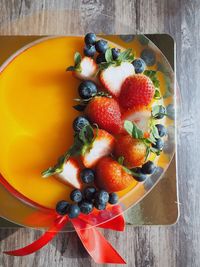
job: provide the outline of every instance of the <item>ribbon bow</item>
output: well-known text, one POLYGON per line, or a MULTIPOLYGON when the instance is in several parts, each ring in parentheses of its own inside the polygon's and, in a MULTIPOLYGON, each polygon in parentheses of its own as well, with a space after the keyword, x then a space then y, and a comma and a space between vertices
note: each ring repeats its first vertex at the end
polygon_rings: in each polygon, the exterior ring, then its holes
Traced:
MULTIPOLYGON (((67 223, 71 222, 84 247, 96 263, 106 263, 125 264, 126 262, 105 238, 97 229, 95 225, 102 228, 115 230, 118 231, 123 231, 125 227, 125 223, 121 208, 119 205, 113 206, 104 211, 98 212, 94 212, 88 215, 81 214, 78 218, 70 219, 67 215, 63 216, 59 215, 52 209, 46 208, 35 202, 29 199, 23 195, 15 189, 0 175, 0 182, 8 192, 22 201, 34 206, 44 211, 45 211, 45 216, 53 217, 53 222, 49 229, 38 239, 32 243, 22 248, 16 250, 10 251, 5 251, 6 254, 16 256, 23 256, 28 255, 37 251, 43 247, 47 244, 64 228, 67 223)), ((33 220, 33 217, 37 219, 37 212, 30 215, 26 220, 33 220)))

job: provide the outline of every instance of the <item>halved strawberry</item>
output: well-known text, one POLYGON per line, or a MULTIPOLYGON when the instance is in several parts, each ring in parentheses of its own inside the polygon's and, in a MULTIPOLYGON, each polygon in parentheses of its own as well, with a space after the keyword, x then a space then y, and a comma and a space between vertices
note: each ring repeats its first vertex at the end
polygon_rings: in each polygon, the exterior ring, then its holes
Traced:
POLYGON ((135 70, 133 66, 130 62, 123 62, 118 66, 112 66, 112 65, 100 72, 100 80, 103 85, 108 92, 114 96, 117 97, 119 96, 121 89, 121 87, 126 78, 134 74, 135 74, 135 70))
POLYGON ((69 158, 63 165, 63 169, 62 172, 56 174, 55 177, 62 182, 69 185, 74 187, 78 189, 82 188, 81 187, 80 174, 80 168, 79 164, 77 160, 73 158, 69 158))
POLYGON ((149 132, 149 121, 151 117, 151 113, 150 109, 145 106, 137 106, 129 110, 122 114, 122 120, 124 126, 124 121, 127 120, 135 123, 137 126, 139 128, 145 133, 149 132))
POLYGON ((116 143, 115 146, 115 151, 114 153, 116 157, 123 157, 124 159, 124 164, 129 168, 137 167, 138 166, 142 165, 145 161, 147 149, 146 145, 140 140, 139 139, 135 139, 131 136, 128 134, 126 135, 122 135, 118 138, 116 143))
POLYGON ((103 96, 103 97, 99 96, 95 96, 89 103, 86 109, 86 113, 91 122, 94 123, 98 124, 99 127, 113 134, 117 134, 122 130, 121 114, 119 106, 116 100, 115 99, 103 96))
POLYGON ((74 66, 71 66, 67 68, 67 71, 73 71, 74 75, 78 78, 82 80, 90 80, 97 81, 96 76, 98 69, 98 67, 95 61, 90 57, 86 57, 86 56, 82 58, 81 57, 79 53, 76 53, 74 58, 75 64, 74 66))
POLYGON ((95 182, 98 187, 99 188, 103 189, 109 192, 115 192, 120 191, 126 188, 131 185, 134 181, 133 177, 125 171, 125 170, 122 165, 121 165, 110 157, 103 157, 97 164, 95 171, 96 171, 96 178, 95 182))
POLYGON ((105 131, 101 129, 97 129, 99 130, 95 130, 95 134, 97 134, 96 138, 94 140, 91 145, 83 147, 82 154, 82 161, 85 167, 89 168, 94 167, 99 160, 103 157, 107 155, 111 154, 114 148, 115 139, 112 135, 105 131))

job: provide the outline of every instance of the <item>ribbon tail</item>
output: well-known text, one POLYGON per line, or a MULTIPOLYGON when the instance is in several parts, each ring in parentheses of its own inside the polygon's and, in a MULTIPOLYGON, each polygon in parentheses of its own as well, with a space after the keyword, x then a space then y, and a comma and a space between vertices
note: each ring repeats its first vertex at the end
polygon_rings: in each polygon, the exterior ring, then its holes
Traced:
POLYGON ((94 260, 97 263, 108 263, 123 264, 127 264, 124 260, 119 254, 105 238, 95 227, 88 224, 82 220, 80 219, 73 219, 71 221, 79 237, 85 248, 90 255, 94 260))
POLYGON ((66 224, 68 220, 68 217, 61 217, 56 220, 55 221, 52 227, 46 232, 37 240, 30 244, 25 247, 16 250, 10 251, 5 251, 4 253, 9 255, 16 256, 23 256, 31 254, 37 251, 43 247, 53 239, 56 235, 66 224))
POLYGON ((125 222, 124 217, 122 214, 118 216, 113 219, 110 220, 106 222, 99 225, 98 226, 98 227, 108 229, 119 231, 124 231, 125 227, 125 222))

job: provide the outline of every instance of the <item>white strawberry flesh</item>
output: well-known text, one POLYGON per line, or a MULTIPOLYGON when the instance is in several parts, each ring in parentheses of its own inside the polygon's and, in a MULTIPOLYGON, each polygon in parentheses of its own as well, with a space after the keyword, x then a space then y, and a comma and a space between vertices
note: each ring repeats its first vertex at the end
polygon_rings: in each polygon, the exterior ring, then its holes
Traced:
POLYGON ((85 57, 81 60, 80 67, 80 72, 79 70, 75 72, 76 76, 81 79, 85 80, 88 79, 92 80, 96 80, 97 66, 97 65, 93 59, 89 57, 85 57))
POLYGON ((122 62, 120 66, 110 66, 106 69, 102 71, 100 76, 100 80, 107 91, 109 91, 113 96, 118 97, 120 93, 121 89, 121 87, 126 78, 136 73, 133 65, 131 63, 127 62, 122 62))
POLYGON ((78 189, 79 189, 81 188, 81 184, 79 176, 80 172, 80 168, 78 162, 74 159, 70 159, 64 163, 63 170, 62 172, 56 175, 56 179, 57 178, 62 182, 78 189))

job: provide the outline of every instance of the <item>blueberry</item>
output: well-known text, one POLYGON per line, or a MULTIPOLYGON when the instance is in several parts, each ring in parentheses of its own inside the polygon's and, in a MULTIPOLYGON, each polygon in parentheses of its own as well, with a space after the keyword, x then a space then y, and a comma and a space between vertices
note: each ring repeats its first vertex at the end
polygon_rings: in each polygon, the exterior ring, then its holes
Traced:
POLYGON ((117 194, 113 192, 114 193, 110 193, 109 196, 109 201, 107 201, 111 204, 116 204, 118 201, 118 195, 117 194))
POLYGON ((75 202, 80 202, 82 199, 82 194, 80 190, 76 189, 75 189, 71 192, 70 197, 70 199, 75 202))
POLYGON ((96 63, 99 64, 103 62, 106 62, 105 55, 106 54, 103 53, 99 54, 96 58, 96 63))
POLYGON ((81 82, 78 88, 79 94, 80 97, 84 99, 88 99, 95 95, 97 92, 97 87, 95 83, 91 81, 87 80, 82 82, 81 82))
POLYGON ((143 59, 139 58, 140 59, 135 59, 132 63, 135 69, 135 73, 138 74, 136 73, 140 73, 144 72, 146 65, 143 59))
POLYGON ((160 137, 162 137, 166 135, 167 133, 167 129, 163 126, 165 125, 159 124, 154 125, 156 126, 160 137))
POLYGON ((105 210, 106 208, 106 203, 101 203, 97 201, 95 201, 94 204, 95 208, 99 210, 105 210))
POLYGON ((158 149, 158 150, 162 150, 164 145, 164 141, 163 143, 162 138, 161 140, 160 138, 156 140, 156 144, 153 144, 152 147, 158 149))
POLYGON ((96 51, 98 51, 100 53, 105 53, 108 48, 108 44, 107 41, 100 39, 102 40, 98 40, 95 44, 96 51))
POLYGON ((56 206, 56 212, 61 215, 65 215, 69 212, 68 211, 70 205, 67 201, 63 200, 61 201, 59 201, 56 206))
POLYGON ((116 48, 113 48, 111 49, 112 53, 113 60, 115 60, 119 57, 120 53, 120 49, 116 48))
POLYGON ((88 57, 93 57, 95 55, 96 51, 95 46, 93 45, 86 45, 84 48, 84 55, 88 57))
POLYGON ((88 201, 83 201, 79 203, 80 211, 85 214, 90 214, 88 213, 92 212, 93 208, 93 203, 88 201))
POLYGON ((80 176, 83 182, 89 184, 87 183, 91 183, 94 182, 95 174, 95 173, 92 169, 86 168, 82 170, 80 174, 80 176))
POLYGON ((160 105, 159 106, 159 112, 153 117, 156 119, 162 119, 166 114, 166 110, 164 106, 160 105))
POLYGON ((156 168, 156 167, 152 161, 147 161, 146 163, 142 165, 141 173, 142 172, 144 174, 153 174, 156 168))
POLYGON ((80 209, 78 205, 77 204, 73 204, 69 206, 68 210, 68 214, 69 218, 74 218, 78 217, 80 213, 80 209))
POLYGON ((96 40, 96 35, 93 33, 87 33, 85 36, 84 40, 86 44, 87 45, 91 44, 91 45, 95 44, 96 40))
POLYGON ((88 119, 82 116, 78 116, 74 121, 73 124, 73 128, 75 132, 80 132, 83 128, 85 126, 90 124, 88 120, 86 120, 88 119))
POLYGON ((99 203, 104 204, 108 202, 109 198, 109 195, 105 190, 101 190, 95 193, 95 201, 97 201, 99 203))
POLYGON ((141 57, 145 62, 147 66, 151 66, 155 64, 156 60, 156 57, 154 51, 148 48, 146 49, 144 49, 141 54, 141 57))
POLYGON ((134 179, 138 181, 138 182, 142 182, 146 180, 147 177, 148 176, 142 173, 142 169, 139 167, 136 168, 132 170, 134 171, 136 175, 133 175, 134 179))
POLYGON ((86 200, 92 201, 94 199, 96 191, 96 188, 91 186, 87 187, 84 189, 84 196, 86 200))

